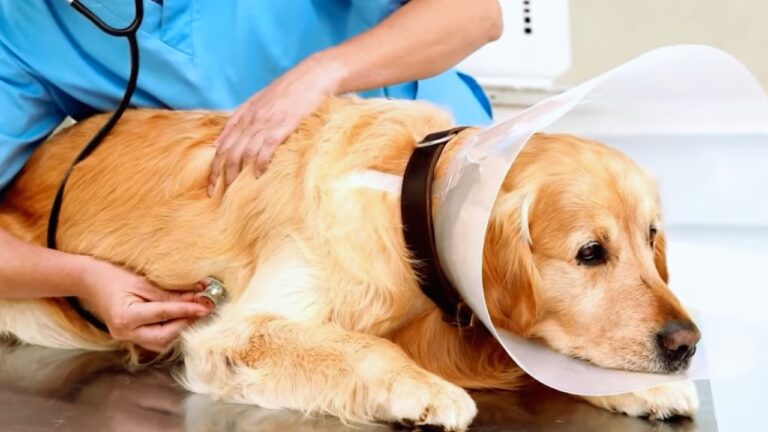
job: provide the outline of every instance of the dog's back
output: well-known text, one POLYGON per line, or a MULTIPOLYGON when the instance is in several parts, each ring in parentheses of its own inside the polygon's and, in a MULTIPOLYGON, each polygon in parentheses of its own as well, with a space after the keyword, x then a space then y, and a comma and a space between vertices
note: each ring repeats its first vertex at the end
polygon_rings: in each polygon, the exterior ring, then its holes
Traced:
MULTIPOLYGON (((379 309, 389 307, 385 315, 373 314, 357 298, 333 299, 348 294, 332 292, 324 307, 347 327, 370 329, 411 307, 391 290, 416 289, 399 232, 398 195, 370 189, 350 188, 343 180, 348 174, 369 169, 400 175, 403 171, 414 142, 427 133, 451 126, 446 114, 426 104, 329 98, 277 151, 265 175, 256 181, 248 168, 224 194, 221 184, 212 198, 206 196, 206 180, 215 149, 212 145, 227 119, 224 113, 130 110, 101 146, 75 169, 67 186, 59 228, 58 246, 65 251, 90 255, 126 266, 141 273, 160 286, 171 289, 189 285, 209 275, 222 279, 234 299, 247 287, 256 265, 276 252, 287 238, 325 260, 324 274, 314 276, 320 284, 346 273, 379 309), (335 314, 338 302, 360 306, 360 313, 335 314)), ((105 116, 94 117, 58 133, 41 146, 9 189, 0 207, 0 226, 23 239, 43 245, 52 198, 66 169, 87 140, 101 127, 105 116)), ((64 316, 76 320, 62 303, 64 316)))

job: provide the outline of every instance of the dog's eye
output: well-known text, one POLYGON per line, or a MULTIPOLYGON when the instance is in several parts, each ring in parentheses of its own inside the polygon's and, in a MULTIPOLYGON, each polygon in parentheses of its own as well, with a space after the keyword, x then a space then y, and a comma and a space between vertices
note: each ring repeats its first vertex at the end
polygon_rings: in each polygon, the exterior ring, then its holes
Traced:
POLYGON ((601 244, 593 241, 581 247, 576 257, 579 265, 583 264, 586 265, 597 265, 605 262, 605 252, 601 244))
POLYGON ((649 229, 649 242, 651 246, 653 246, 656 238, 657 232, 658 232, 656 227, 655 226, 651 226, 649 229))

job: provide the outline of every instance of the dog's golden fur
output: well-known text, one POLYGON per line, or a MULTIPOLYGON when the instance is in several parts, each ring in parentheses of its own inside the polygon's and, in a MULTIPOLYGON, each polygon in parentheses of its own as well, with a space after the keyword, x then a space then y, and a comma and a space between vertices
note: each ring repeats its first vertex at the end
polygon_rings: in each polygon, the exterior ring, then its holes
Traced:
MULTIPOLYGON (((265 175, 257 179, 246 169, 225 193, 220 184, 213 199, 206 196, 206 177, 215 149, 211 146, 227 118, 221 113, 130 110, 98 150, 74 169, 63 205, 58 240, 61 250, 99 257, 131 268, 167 290, 189 285, 211 274, 224 281, 230 298, 214 317, 185 332, 181 349, 187 363, 180 379, 188 388, 228 400, 334 414, 349 420, 411 421, 438 424, 454 430, 465 428, 476 412, 471 398, 461 388, 514 389, 524 376, 483 328, 459 331, 442 320, 441 312, 420 292, 402 237, 397 193, 349 186, 346 177, 365 168, 401 176, 414 145, 425 134, 452 127, 449 117, 436 108, 421 103, 341 98, 328 100, 278 149, 265 175)), ((499 193, 485 241, 484 280, 490 313, 498 325, 524 336, 539 338, 558 350, 609 367, 664 372, 654 355, 654 336, 667 321, 689 319, 668 288, 663 235, 649 241, 647 228, 661 224, 656 189, 651 180, 626 157, 600 144, 570 136, 538 134, 521 152, 499 193), (574 260, 581 245, 590 240, 602 241, 612 261, 598 269, 581 266, 574 260)), ((23 239, 43 245, 52 196, 71 159, 104 121, 98 116, 54 135, 34 155, 0 204, 0 227, 23 239)), ((87 326, 59 300, 21 301, 0 300, 0 330, 32 344, 93 349, 130 348, 87 326)), ((659 410, 658 398, 627 395, 626 399, 592 398, 594 404, 637 415, 659 410)), ((669 388, 663 408, 671 414, 690 414, 696 404, 690 388, 669 388)), ((467 130, 449 144, 437 168, 437 177, 443 175, 447 161, 474 131, 467 130)))

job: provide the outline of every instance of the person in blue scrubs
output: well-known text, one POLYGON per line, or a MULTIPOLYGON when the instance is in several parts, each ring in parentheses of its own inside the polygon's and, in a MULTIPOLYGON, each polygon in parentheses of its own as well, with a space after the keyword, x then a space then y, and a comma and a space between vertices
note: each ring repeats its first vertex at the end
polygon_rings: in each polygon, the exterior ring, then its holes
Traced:
MULTIPOLYGON (((457 123, 483 125, 491 121, 489 101, 472 78, 450 68, 476 49, 501 35, 501 18, 498 0, 313 0, 255 1, 144 0, 145 17, 138 34, 141 68, 132 106, 177 109, 209 109, 233 112, 216 144, 217 152, 211 168, 209 191, 219 182, 230 184, 242 169, 255 169, 257 175, 265 170, 274 151, 308 114, 330 95, 356 93, 362 96, 428 100, 452 113, 457 123)), ((7 186, 41 142, 68 116, 78 120, 116 107, 127 83, 129 56, 126 40, 106 35, 68 5, 67 0, 0 0, 0 190, 7 186)), ((161 351, 175 340, 180 330, 210 309, 191 300, 191 293, 168 293, 125 269, 91 258, 50 250, 21 241, 0 229, 0 297, 19 298, 77 296, 86 300, 118 339, 130 341, 153 351, 161 351)), ((112 26, 122 26, 134 19, 132 0, 82 0, 95 13, 112 26)))

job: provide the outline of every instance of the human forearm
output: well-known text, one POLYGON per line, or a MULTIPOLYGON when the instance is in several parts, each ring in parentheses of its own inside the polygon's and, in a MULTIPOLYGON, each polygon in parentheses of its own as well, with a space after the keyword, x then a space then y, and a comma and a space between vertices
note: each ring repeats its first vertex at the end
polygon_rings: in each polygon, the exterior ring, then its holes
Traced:
POLYGON ((334 93, 340 94, 380 87, 396 83, 421 79, 443 72, 477 49, 500 36, 502 27, 499 5, 497 0, 412 0, 374 28, 335 47, 319 53, 308 60, 314 67, 327 70, 337 79, 334 93))
POLYGON ((115 265, 86 256, 74 255, 48 249, 22 241, 0 229, 0 298, 29 299, 47 297, 77 296, 84 300, 93 311, 104 320, 112 336, 118 340, 130 341, 152 351, 161 352, 171 345, 181 330, 195 320, 210 313, 212 306, 195 302, 195 294, 201 287, 192 285, 183 291, 171 292, 158 288, 142 277, 115 265))
POLYGON ((0 298, 32 298, 74 296, 80 295, 84 287, 85 269, 93 259, 85 256, 74 255, 41 247, 16 238, 0 228, 0 298))
POLYGON ((502 25, 498 0, 410 0, 381 23, 361 34, 340 44, 310 56, 255 94, 232 114, 214 145, 218 149, 211 165, 207 188, 209 196, 215 196, 218 184, 223 184, 222 192, 234 181, 245 166, 252 166, 257 177, 263 175, 276 148, 328 97, 426 78, 443 72, 484 44, 500 36, 502 25))

